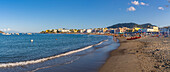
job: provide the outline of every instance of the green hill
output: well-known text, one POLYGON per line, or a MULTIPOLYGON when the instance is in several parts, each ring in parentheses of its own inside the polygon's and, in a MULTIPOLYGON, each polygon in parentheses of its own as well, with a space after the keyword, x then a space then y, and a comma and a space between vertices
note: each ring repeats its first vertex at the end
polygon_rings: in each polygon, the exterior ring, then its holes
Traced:
POLYGON ((156 26, 149 23, 143 24, 139 24, 141 25, 134 23, 119 23, 108 27, 106 28, 117 28, 122 27, 120 28, 124 27, 133 28, 134 27, 147 28, 149 27, 147 26, 151 27, 156 26))

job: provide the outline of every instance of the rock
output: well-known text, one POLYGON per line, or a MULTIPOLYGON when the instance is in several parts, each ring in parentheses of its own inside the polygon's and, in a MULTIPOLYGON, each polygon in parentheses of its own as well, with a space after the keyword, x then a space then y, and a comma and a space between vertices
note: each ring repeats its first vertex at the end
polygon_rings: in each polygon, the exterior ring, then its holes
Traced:
POLYGON ((155 52, 151 53, 154 54, 154 53, 155 52))
POLYGON ((164 65, 168 65, 166 62, 164 65))
MULTIPOLYGON (((151 72, 157 72, 153 70, 152 70, 151 72)), ((144 72, 143 70, 142 72, 144 72)))
POLYGON ((159 49, 154 50, 157 51, 159 51, 159 49))
POLYGON ((140 51, 135 51, 138 53, 140 51))
POLYGON ((159 66, 154 66, 154 68, 159 68, 159 66))
POLYGON ((165 65, 160 66, 163 67, 165 67, 165 65))

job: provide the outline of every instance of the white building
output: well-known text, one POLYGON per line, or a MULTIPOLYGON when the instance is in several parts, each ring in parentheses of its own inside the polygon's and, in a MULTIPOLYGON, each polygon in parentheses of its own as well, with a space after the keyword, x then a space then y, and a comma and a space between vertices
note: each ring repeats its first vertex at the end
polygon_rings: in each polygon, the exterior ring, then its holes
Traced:
POLYGON ((155 26, 152 28, 144 29, 144 32, 159 32, 159 28, 155 26))
POLYGON ((80 33, 84 33, 86 30, 87 29, 80 29, 80 33))
POLYGON ((53 32, 56 33, 57 33, 58 30, 56 29, 55 28, 53 32))
POLYGON ((70 30, 63 28, 57 30, 60 32, 66 33, 71 32, 70 30))
POLYGON ((91 33, 92 31, 92 29, 87 29, 86 31, 87 33, 91 33))
POLYGON ((72 32, 70 30, 64 29, 62 30, 61 31, 61 32, 65 33, 72 32))
POLYGON ((152 29, 146 29, 146 32, 154 32, 154 30, 152 29))

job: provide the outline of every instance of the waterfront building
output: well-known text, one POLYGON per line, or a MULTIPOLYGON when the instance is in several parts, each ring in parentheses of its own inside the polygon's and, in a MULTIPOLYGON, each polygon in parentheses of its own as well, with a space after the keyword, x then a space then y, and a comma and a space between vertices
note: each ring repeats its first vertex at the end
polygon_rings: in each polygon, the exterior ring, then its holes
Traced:
POLYGON ((87 33, 91 33, 92 31, 92 29, 87 29, 86 31, 87 33))
POLYGON ((155 26, 153 28, 153 32, 159 32, 159 27, 155 26))
POLYGON ((115 30, 110 30, 112 29, 108 30, 109 33, 115 33, 115 30))
POLYGON ((77 29, 73 29, 73 32, 76 33, 79 31, 77 29))
POLYGON ((104 33, 108 30, 104 28, 102 30, 103 34, 104 33))
POLYGON ((48 31, 50 30, 46 30, 46 33, 50 32, 48 31))
POLYGON ((114 33, 124 33, 128 30, 130 30, 130 28, 124 27, 122 28, 117 28, 113 30, 117 31, 114 33))
POLYGON ((160 31, 162 34, 166 34, 166 32, 169 36, 170 32, 170 26, 162 28, 161 27, 160 31))
POLYGON ((82 28, 81 33, 83 33, 87 30, 85 29, 83 29, 82 28))
POLYGON ((71 32, 71 31, 67 29, 64 29, 60 31, 63 33, 67 33, 71 32))
POLYGON ((132 32, 133 30, 133 28, 131 29, 126 30, 126 32, 132 32))
POLYGON ((56 29, 54 29, 53 32, 56 33, 59 31, 56 29))
POLYGON ((61 28, 59 29, 58 30, 58 31, 63 33, 67 33, 71 32, 69 29, 61 28))
POLYGON ((151 28, 145 29, 146 32, 159 32, 159 28, 155 26, 154 26, 151 28))
POLYGON ((132 29, 132 32, 137 32, 140 31, 138 30, 142 28, 140 28, 136 27, 132 29))

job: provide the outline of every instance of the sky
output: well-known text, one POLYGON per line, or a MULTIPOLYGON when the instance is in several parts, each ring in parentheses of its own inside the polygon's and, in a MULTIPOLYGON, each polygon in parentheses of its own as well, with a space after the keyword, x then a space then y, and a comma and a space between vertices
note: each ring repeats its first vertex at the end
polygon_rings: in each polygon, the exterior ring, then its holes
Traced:
POLYGON ((72 29, 93 28, 102 28, 110 26, 119 23, 126 23, 133 22, 139 24, 150 23, 156 25, 160 27, 166 26, 170 26, 170 0, 119 0, 0 0, 0 30, 5 31, 9 31, 30 32, 38 32, 49 29, 65 28, 72 29))

